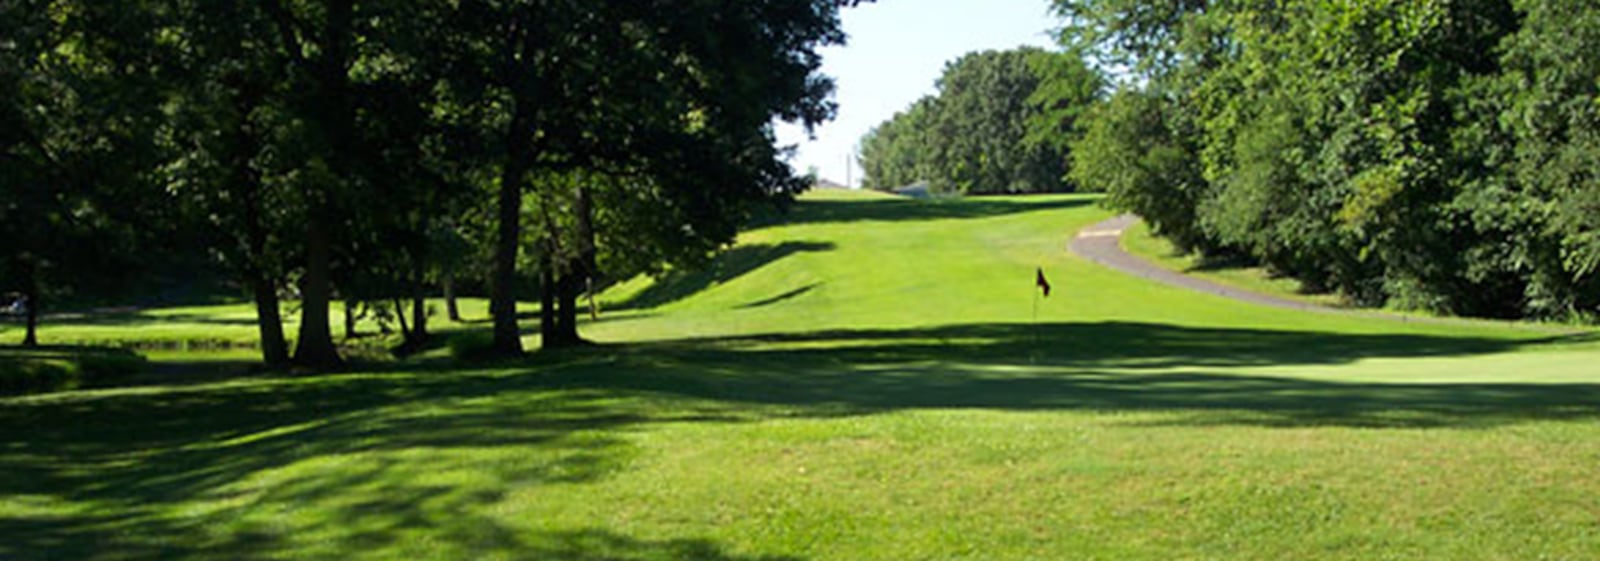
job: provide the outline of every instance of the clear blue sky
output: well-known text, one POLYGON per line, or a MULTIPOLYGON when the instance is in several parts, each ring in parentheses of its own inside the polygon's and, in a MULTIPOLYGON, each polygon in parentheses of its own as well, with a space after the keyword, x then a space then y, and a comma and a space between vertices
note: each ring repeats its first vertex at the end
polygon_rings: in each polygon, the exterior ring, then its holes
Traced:
MULTIPOLYGON (((881 0, 842 11, 843 28, 850 37, 846 46, 823 49, 823 72, 836 80, 837 118, 815 130, 815 140, 808 140, 802 128, 780 123, 777 128, 778 145, 799 145, 799 151, 790 163, 800 174, 815 166, 821 177, 839 183, 846 182, 846 162, 858 141, 868 130, 925 95, 932 94, 945 63, 973 50, 1014 48, 1023 45, 1049 47, 1054 44, 1047 32, 1060 24, 1050 13, 1048 0, 881 0)), ((861 172, 857 167, 852 174, 852 185, 859 185, 861 172)))

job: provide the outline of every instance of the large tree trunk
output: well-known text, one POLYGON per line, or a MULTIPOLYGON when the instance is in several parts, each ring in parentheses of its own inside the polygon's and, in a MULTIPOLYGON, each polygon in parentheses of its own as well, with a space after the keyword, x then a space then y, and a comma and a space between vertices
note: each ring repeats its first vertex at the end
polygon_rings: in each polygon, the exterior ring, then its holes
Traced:
POLYGON ((507 152, 499 184, 497 235, 494 256, 494 269, 491 280, 490 311, 493 318, 493 341, 490 352, 503 356, 518 356, 523 352, 516 314, 516 300, 514 286, 516 279, 516 260, 521 232, 522 183, 528 167, 527 149, 528 145, 526 118, 520 108, 515 108, 508 136, 507 152))
POLYGON ((415 264, 413 271, 414 283, 412 293, 412 339, 419 344, 428 338, 426 300, 425 267, 420 261, 415 264))
POLYGON ((344 328, 344 335, 347 340, 356 338, 360 335, 357 330, 358 315, 355 308, 360 305, 358 301, 347 298, 343 302, 344 328))
POLYGON ((448 319, 453 322, 460 322, 461 320, 454 284, 454 275, 453 271, 447 271, 443 277, 441 283, 448 319))
POLYGON ((413 317, 412 326, 412 335, 415 340, 419 342, 425 340, 428 336, 426 301, 423 289, 420 284, 412 301, 412 313, 413 317))
POLYGON ((39 295, 36 265, 30 261, 24 261, 22 265, 23 287, 24 292, 23 296, 26 300, 26 325, 24 339, 21 344, 25 347, 38 347, 37 328, 41 304, 39 295))
POLYGON ((253 88, 238 91, 235 101, 240 120, 236 132, 236 150, 231 159, 231 176, 235 187, 244 190, 242 205, 242 217, 247 253, 243 270, 251 290, 256 309, 259 344, 263 363, 271 367, 281 367, 289 363, 289 354, 284 332, 276 282, 267 264, 267 227, 263 222, 261 177, 251 166, 251 162, 260 149, 258 137, 249 117, 260 103, 261 93, 253 88))
POLYGON ((557 283, 557 311, 554 330, 546 340, 546 348, 562 348, 576 346, 581 342, 576 329, 576 305, 579 282, 579 274, 570 268, 559 276, 557 283))
POLYGON ((330 275, 331 243, 322 212, 313 211, 310 215, 307 227, 307 259, 306 270, 301 279, 301 321, 293 361, 296 365, 314 368, 326 368, 342 366, 342 361, 332 339, 329 318, 331 291, 330 275))
POLYGON ((260 347, 263 362, 268 366, 279 367, 288 364, 289 357, 283 329, 279 301, 275 284, 258 270, 253 272, 252 289, 256 308, 260 347))
MULTIPOLYGON (((355 133, 355 114, 349 94, 349 64, 354 8, 352 0, 333 0, 327 4, 320 44, 321 51, 314 67, 317 90, 310 113, 319 121, 331 146, 340 152, 329 156, 327 161, 341 182, 352 177, 352 163, 365 155, 355 133)), ((332 233, 329 228, 334 209, 334 185, 312 185, 307 222, 306 270, 301 279, 302 315, 293 362, 297 365, 314 368, 336 368, 344 364, 332 339, 329 321, 331 286, 332 233)))
POLYGON ((593 214, 592 202, 588 190, 579 186, 575 194, 574 212, 575 216, 576 255, 561 268, 561 275, 558 283, 558 309, 553 336, 549 338, 549 344, 552 348, 576 346, 585 343, 577 331, 577 318, 579 314, 578 297, 593 277, 596 259, 596 249, 594 241, 593 214))
POLYGON ((548 347, 550 337, 554 336, 556 329, 556 294, 558 289, 556 285, 556 275, 549 245, 548 243, 546 249, 540 260, 540 330, 542 347, 548 347))
POLYGON ((408 344, 412 338, 412 332, 406 318, 406 313, 402 299, 398 297, 394 297, 391 301, 394 308, 395 316, 400 327, 403 340, 408 344))
MULTIPOLYGON (((288 349, 283 328, 277 286, 265 267, 267 238, 264 226, 261 222, 260 198, 261 194, 260 178, 250 170, 247 157, 243 157, 236 162, 235 177, 250 189, 244 200, 244 219, 249 253, 246 257, 248 264, 245 269, 256 306, 259 342, 263 362, 268 366, 280 367, 289 363, 288 349)), ((246 139, 254 138, 249 132, 242 131, 246 139)))
MULTIPOLYGON (((580 186, 578 189, 575 207, 579 255, 579 269, 582 274, 576 280, 575 291, 580 293, 590 291, 600 278, 597 263, 598 250, 597 250, 593 203, 589 190, 580 186)), ((577 313, 575 308, 574 313, 574 324, 577 313)))

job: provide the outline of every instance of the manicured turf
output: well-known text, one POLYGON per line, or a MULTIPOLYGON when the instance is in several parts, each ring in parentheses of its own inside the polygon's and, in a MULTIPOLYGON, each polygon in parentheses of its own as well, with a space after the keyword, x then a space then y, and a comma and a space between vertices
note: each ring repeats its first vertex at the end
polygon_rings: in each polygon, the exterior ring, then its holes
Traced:
MULTIPOLYGON (((583 328, 602 347, 491 365, 458 365, 442 358, 374 366, 355 373, 324 376, 206 376, 207 363, 156 366, 140 386, 0 399, 0 559, 562 559, 585 560, 1146 559, 1592 559, 1600 555, 1600 344, 1593 335, 1530 327, 1409 323, 1255 307, 1133 279, 1070 257, 1062 249, 1073 230, 1109 215, 1081 196, 924 202, 825 192, 811 197, 785 225, 752 231, 710 270, 628 283, 608 294, 605 316, 583 328), (1032 320, 1034 267, 1042 266, 1056 289, 1032 320)), ((106 328, 106 338, 136 337, 151 321, 106 328)))

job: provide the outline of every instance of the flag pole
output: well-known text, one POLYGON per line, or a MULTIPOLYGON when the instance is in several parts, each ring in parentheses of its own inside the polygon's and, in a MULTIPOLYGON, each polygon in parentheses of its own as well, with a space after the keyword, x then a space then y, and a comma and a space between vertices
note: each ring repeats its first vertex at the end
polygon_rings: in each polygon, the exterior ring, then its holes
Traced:
POLYGON ((1032 348, 1030 352, 1030 363, 1036 362, 1039 346, 1038 317, 1038 305, 1041 297, 1049 297, 1050 287, 1041 267, 1036 267, 1035 284, 1033 292, 1032 321, 1031 329, 1032 333, 1032 348))
POLYGON ((1038 305, 1040 297, 1040 291, 1038 286, 1035 286, 1032 291, 1033 296, 1032 303, 1032 320, 1031 327, 1033 343, 1030 355, 1030 364, 1036 363, 1039 342, 1038 331, 1038 323, 1037 319, 1038 313, 1038 305))

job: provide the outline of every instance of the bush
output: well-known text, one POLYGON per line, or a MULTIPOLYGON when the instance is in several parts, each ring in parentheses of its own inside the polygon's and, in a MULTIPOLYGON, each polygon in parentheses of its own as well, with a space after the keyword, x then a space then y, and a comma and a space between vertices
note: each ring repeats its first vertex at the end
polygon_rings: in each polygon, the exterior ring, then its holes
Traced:
POLYGON ((462 360, 468 360, 480 358, 486 355, 493 345, 493 333, 487 330, 475 330, 451 335, 447 342, 452 357, 462 360))
POLYGON ((39 349, 0 349, 0 394, 8 395, 70 390, 98 385, 139 372, 147 364, 143 357, 126 349, 73 347, 52 347, 39 349))

